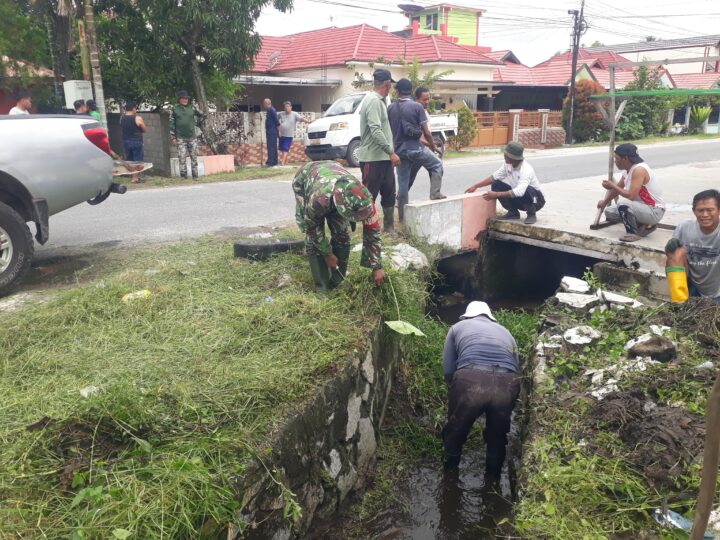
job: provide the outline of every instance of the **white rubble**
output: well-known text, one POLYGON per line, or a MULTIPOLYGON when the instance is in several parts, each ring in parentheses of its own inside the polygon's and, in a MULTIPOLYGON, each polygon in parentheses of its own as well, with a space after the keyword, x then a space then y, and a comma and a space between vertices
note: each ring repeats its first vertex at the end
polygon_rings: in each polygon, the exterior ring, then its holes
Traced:
POLYGON ((395 269, 401 271, 405 271, 411 269, 417 270, 428 267, 429 263, 426 255, 417 249, 405 243, 400 243, 387 248, 386 255, 390 262, 390 266, 395 269))
POLYGON ((598 289, 596 292, 597 297, 604 302, 614 305, 626 306, 633 308, 638 308, 643 306, 642 303, 632 298, 608 291, 598 289))
MULTIPOLYGON (((648 369, 649 366, 661 363, 647 357, 645 358, 636 358, 619 362, 601 369, 590 369, 585 371, 584 375, 590 377, 594 387, 591 391, 591 395, 601 401, 607 394, 618 390, 617 382, 630 372, 642 372, 648 369)), ((646 402, 645 407, 649 407, 646 402)))
POLYGON ((560 303, 576 309, 588 309, 598 304, 600 299, 593 295, 574 293, 559 292, 555 296, 560 303))
POLYGON ((629 350, 636 345, 650 340, 654 335, 650 333, 646 333, 639 336, 628 341, 625 345, 625 351, 629 350))
POLYGON ((654 334, 658 336, 662 336, 666 333, 671 330, 671 328, 667 326, 661 325, 650 325, 650 331, 654 334))
POLYGON ((712 361, 707 361, 698 365, 695 369, 698 370, 704 370, 713 369, 714 365, 712 361))
POLYGON ((562 278, 560 285, 563 291, 571 293, 577 293, 584 294, 590 292, 591 288, 589 284, 584 280, 568 276, 562 278))
POLYGON ((600 332, 589 326, 577 326, 579 327, 572 328, 566 331, 563 335, 563 339, 568 343, 574 345, 586 345, 591 343, 596 340, 600 339, 602 336, 600 332))
POLYGON ((561 349, 563 342, 563 336, 558 334, 547 337, 545 337, 537 343, 536 348, 536 356, 546 356, 546 350, 553 350, 553 349, 557 350, 561 349))

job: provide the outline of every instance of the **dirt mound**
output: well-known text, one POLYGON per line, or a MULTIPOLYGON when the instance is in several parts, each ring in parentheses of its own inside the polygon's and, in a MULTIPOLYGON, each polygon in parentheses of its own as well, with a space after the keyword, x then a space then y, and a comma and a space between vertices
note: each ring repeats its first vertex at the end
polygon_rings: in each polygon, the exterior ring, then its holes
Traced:
POLYGON ((704 420, 682 408, 656 405, 641 392, 616 392, 608 395, 605 399, 594 404, 590 412, 596 428, 614 433, 623 441, 629 460, 638 471, 642 471, 651 486, 656 487, 676 485, 682 475, 686 473, 689 465, 700 460, 702 456, 705 431, 705 424, 704 420))

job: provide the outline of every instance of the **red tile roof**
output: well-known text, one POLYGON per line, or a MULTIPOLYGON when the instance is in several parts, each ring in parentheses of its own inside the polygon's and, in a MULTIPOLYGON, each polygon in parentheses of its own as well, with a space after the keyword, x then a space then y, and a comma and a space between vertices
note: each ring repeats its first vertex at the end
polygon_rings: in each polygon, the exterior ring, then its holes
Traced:
POLYGON ((400 56, 408 60, 417 57, 420 62, 458 62, 476 64, 496 64, 499 63, 481 53, 453 43, 440 37, 431 35, 423 35, 405 39, 365 24, 342 28, 333 27, 278 37, 262 36, 262 48, 256 57, 253 72, 262 72, 266 73, 336 66, 344 66, 347 62, 358 61, 373 61, 382 56, 389 60, 393 60, 400 56))
POLYGON ((674 74, 671 75, 677 89, 709 89, 717 87, 720 83, 720 73, 712 72, 708 72, 704 73, 674 74))

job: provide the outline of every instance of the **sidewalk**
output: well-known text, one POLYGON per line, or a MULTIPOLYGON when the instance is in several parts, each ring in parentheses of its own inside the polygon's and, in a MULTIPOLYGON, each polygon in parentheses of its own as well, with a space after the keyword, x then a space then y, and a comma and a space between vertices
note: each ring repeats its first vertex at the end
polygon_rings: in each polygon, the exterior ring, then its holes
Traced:
MULTIPOLYGON (((621 262, 630 267, 664 276, 664 246, 672 235, 672 231, 660 229, 634 243, 621 242, 619 238, 626 233, 621 223, 594 231, 589 228, 595 219, 597 201, 602 198, 603 192, 598 186, 598 177, 553 182, 542 186, 548 204, 539 213, 536 225, 525 225, 520 221, 493 221, 489 227, 491 236, 501 239, 530 244, 615 262, 621 262)), ((693 194, 717 185, 717 179, 720 175, 720 160, 702 163, 662 168, 655 171, 663 190, 663 196, 667 209, 662 223, 672 225, 693 217, 691 205, 693 194)))

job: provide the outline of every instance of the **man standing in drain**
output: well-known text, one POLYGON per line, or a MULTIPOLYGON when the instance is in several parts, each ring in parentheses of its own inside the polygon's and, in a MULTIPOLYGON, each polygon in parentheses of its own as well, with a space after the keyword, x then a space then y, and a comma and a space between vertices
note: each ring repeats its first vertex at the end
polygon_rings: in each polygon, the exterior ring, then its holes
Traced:
POLYGON ((444 464, 446 469, 455 469, 459 465, 463 445, 474 422, 482 414, 487 415, 484 437, 487 448, 486 459, 486 473, 489 480, 499 480, 506 453, 507 435, 510 429, 512 413, 520 391, 519 362, 516 341, 507 329, 498 323, 486 302, 473 301, 468 306, 460 321, 451 327, 446 338, 443 355, 444 377, 449 386, 448 399, 448 420, 442 432, 444 448, 444 464))
POLYGON ((339 286, 345 277, 351 248, 349 230, 350 223, 363 222, 363 247, 360 266, 372 268, 372 277, 377 287, 383 284, 385 276, 381 263, 381 242, 380 227, 371 194, 355 177, 336 162, 324 161, 307 163, 296 172, 292 186, 296 202, 296 221, 300 230, 306 234, 306 249, 314 282, 317 290, 324 292, 339 286), (326 220, 331 234, 331 241, 326 240, 325 229, 326 220))

